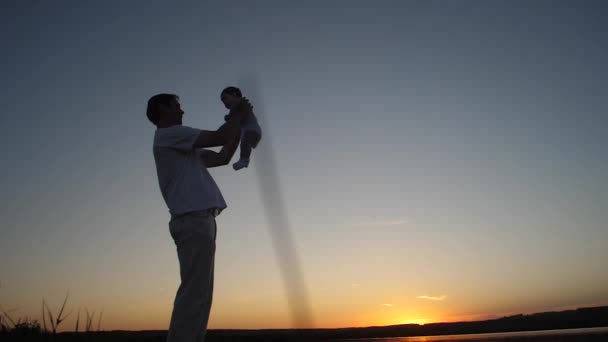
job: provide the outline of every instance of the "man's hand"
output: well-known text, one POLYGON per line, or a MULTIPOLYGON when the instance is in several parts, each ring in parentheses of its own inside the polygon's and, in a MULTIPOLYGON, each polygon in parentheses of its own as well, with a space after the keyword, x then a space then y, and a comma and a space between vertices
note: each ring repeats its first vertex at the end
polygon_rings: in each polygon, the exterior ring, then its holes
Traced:
POLYGON ((242 97, 239 102, 232 106, 228 115, 230 116, 234 115, 239 116, 239 115, 243 117, 245 116, 252 111, 253 107, 250 102, 246 97, 242 97))
POLYGON ((240 128, 241 122, 246 115, 251 112, 253 108, 247 98, 243 97, 239 102, 232 107, 230 111, 228 121, 221 126, 217 131, 202 131, 195 142, 193 148, 204 148, 209 147, 222 146, 240 137, 240 128))

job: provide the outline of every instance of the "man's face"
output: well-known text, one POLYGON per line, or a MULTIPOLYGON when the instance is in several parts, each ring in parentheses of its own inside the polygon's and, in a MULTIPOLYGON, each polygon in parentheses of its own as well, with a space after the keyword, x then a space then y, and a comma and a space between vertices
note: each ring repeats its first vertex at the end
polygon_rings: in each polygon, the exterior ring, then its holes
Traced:
POLYGON ((221 100, 226 108, 229 109, 231 109, 233 105, 235 105, 240 99, 240 97, 226 93, 222 93, 221 96, 221 100))
POLYGON ((174 122, 181 125, 182 123, 182 119, 184 112, 181 108, 180 104, 177 99, 173 99, 170 103, 169 106, 163 106, 162 115, 169 119, 170 122, 174 122))

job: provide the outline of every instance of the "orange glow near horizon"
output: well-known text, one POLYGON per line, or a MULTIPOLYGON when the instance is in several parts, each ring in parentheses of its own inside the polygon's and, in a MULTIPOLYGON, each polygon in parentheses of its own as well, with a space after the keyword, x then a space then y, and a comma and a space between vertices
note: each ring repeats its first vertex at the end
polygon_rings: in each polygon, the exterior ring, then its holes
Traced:
MULTIPOLYGON (((340 291, 339 287, 317 291, 311 299, 314 322, 309 326, 299 326, 291 321, 287 304, 280 296, 267 293, 237 297, 231 295, 237 291, 226 287, 225 281, 218 289, 215 305, 212 309, 209 325, 209 329, 289 329, 300 328, 327 329, 411 324, 426 325, 430 324, 487 320, 515 314, 529 314, 546 311, 558 311, 597 306, 608 305, 605 301, 553 307, 526 307, 522 304, 519 308, 482 307, 475 301, 452 296, 445 300, 439 301, 419 299, 415 291, 404 295, 397 290, 387 290, 381 286, 357 286, 351 291, 340 291)), ((73 312, 57 330, 73 332, 79 307, 81 324, 85 316, 85 308, 91 313, 95 312, 93 327, 97 328, 102 309, 101 330, 164 330, 168 328, 173 305, 173 299, 177 284, 172 284, 161 289, 92 297, 77 290, 70 292, 65 312, 73 312)), ((12 292, 1 293, 0 302, 6 310, 14 310, 13 319, 29 317, 41 321, 40 312, 41 301, 27 296, 15 288, 12 292)), ((66 294, 56 290, 54 295, 44 298, 54 315, 58 313, 66 294)), ((279 290, 272 288, 272 293, 279 290)), ((7 287, 3 290, 13 290, 7 287)))
MULTIPOLYGON (((420 307, 406 307, 397 305, 389 306, 378 304, 368 311, 349 308, 345 311, 333 311, 319 310, 315 316, 314 325, 309 327, 298 327, 291 324, 286 310, 280 310, 264 312, 256 315, 249 310, 233 310, 236 308, 218 307, 212 314, 209 329, 283 329, 302 328, 325 329, 413 324, 423 325, 435 323, 445 323, 482 320, 495 318, 505 313, 485 314, 470 314, 466 315, 450 314, 450 310, 442 311, 420 307)), ((147 307, 144 313, 138 312, 136 305, 129 308, 106 307, 101 325, 101 330, 167 330, 171 312, 171 305, 166 304, 161 307, 147 307)), ((73 331, 77 315, 73 314, 57 330, 62 331, 73 331)), ((92 326, 97 329, 99 310, 95 310, 96 314, 92 326)), ((82 320, 84 315, 81 311, 80 319, 82 320)))
POLYGON ((418 318, 420 319, 409 319, 403 320, 401 324, 414 324, 423 325, 428 323, 432 323, 435 322, 428 319, 422 318, 418 318))

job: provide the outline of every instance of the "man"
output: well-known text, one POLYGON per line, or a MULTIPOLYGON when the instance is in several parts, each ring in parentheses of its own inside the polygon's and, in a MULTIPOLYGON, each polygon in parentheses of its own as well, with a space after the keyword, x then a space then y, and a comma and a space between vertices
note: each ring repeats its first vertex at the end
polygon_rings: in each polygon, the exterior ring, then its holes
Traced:
POLYGON ((245 114, 253 109, 246 97, 231 108, 230 113, 233 117, 215 131, 201 130, 182 125, 182 117, 184 113, 180 106, 178 96, 171 94, 158 94, 149 99, 147 109, 147 117, 157 127, 154 138, 153 149, 160 189, 171 215, 169 226, 170 233, 176 244, 180 268, 181 283, 176 295, 167 342, 199 342, 204 340, 212 302, 214 271, 215 242, 217 230, 215 218, 226 206, 220 190, 206 168, 228 165, 240 142, 240 124, 245 114), (222 146, 220 152, 202 149, 214 146, 222 146))

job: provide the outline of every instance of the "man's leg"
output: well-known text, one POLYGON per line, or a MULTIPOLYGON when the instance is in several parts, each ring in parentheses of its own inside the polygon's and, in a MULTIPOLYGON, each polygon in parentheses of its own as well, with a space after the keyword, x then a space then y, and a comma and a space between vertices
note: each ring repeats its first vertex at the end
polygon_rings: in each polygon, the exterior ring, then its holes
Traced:
POLYGON ((214 263, 215 249, 215 241, 217 234, 217 227, 216 222, 214 218, 212 218, 214 233, 214 243, 213 247, 214 251, 211 262, 210 276, 209 279, 206 296, 207 300, 203 309, 204 316, 203 319, 202 334, 201 341, 204 340, 207 329, 211 307, 212 307, 213 292, 214 286, 214 267, 215 261, 214 263))
POLYGON ((199 342, 203 340, 205 335, 212 301, 215 246, 216 231, 215 220, 212 215, 195 214, 173 219, 170 224, 171 234, 176 244, 180 268, 181 283, 177 292, 168 335, 167 342, 199 342))

